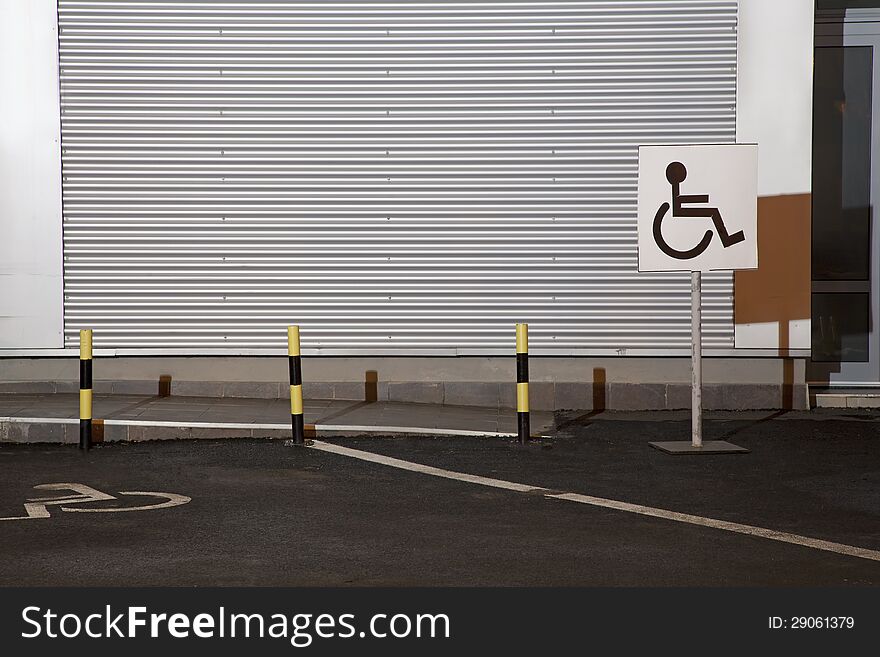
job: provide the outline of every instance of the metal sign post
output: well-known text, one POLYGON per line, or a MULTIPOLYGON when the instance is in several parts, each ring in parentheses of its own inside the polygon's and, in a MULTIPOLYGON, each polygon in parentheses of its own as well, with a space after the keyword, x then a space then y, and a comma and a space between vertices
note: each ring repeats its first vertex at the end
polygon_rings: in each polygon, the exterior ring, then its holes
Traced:
POLYGON ((642 146, 639 150, 638 238, 640 272, 656 272, 689 271, 691 275, 691 361, 692 369, 691 402, 691 440, 651 442, 651 446, 671 454, 705 454, 738 453, 749 451, 726 441, 702 440, 702 400, 701 275, 703 271, 753 269, 757 267, 757 146, 742 144, 706 145, 642 146))
POLYGON ((691 305, 692 373, 692 448, 697 449, 702 447, 702 342, 701 327, 701 272, 694 270, 691 274, 691 305))
POLYGON ((669 454, 715 454, 746 453, 750 450, 725 441, 712 440, 704 442, 702 438, 702 382, 701 275, 701 271, 691 271, 691 364, 692 368, 691 403, 691 441, 662 441, 650 442, 649 445, 669 454))

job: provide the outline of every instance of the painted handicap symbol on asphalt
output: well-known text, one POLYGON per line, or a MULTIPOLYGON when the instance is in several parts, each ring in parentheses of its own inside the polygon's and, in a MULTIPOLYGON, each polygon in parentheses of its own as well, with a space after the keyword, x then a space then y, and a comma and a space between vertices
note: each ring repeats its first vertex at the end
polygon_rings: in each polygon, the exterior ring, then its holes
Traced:
POLYGON ((33 486, 35 490, 48 491, 73 491, 73 493, 59 496, 30 498, 23 504, 27 515, 15 517, 2 517, 0 521, 8 520, 44 519, 52 517, 48 507, 56 507, 64 512, 99 513, 146 511, 174 507, 189 503, 190 497, 173 493, 138 491, 119 491, 117 495, 150 497, 159 498, 159 503, 134 506, 116 506, 88 507, 70 506, 87 503, 119 500, 116 496, 105 493, 80 483, 52 483, 33 486))

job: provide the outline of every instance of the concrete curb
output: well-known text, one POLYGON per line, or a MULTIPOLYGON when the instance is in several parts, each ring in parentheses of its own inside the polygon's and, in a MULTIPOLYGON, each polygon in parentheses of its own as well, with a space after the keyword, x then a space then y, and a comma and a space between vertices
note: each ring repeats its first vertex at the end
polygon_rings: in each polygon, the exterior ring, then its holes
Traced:
MULTIPOLYGON (((96 442, 134 442, 155 440, 250 438, 285 439, 291 437, 291 427, 287 424, 152 421, 134 420, 104 420, 95 422, 96 442)), ((0 443, 49 443, 74 444, 79 442, 79 420, 75 418, 7 417, 0 417, 0 443)), ((307 436, 335 437, 380 436, 446 436, 516 438, 516 433, 421 427, 307 424, 307 436)))
MULTIPOLYGON (((623 381, 575 382, 542 380, 533 372, 530 378, 530 407, 531 411, 584 410, 681 410, 691 407, 690 383, 640 383, 623 381)), ((511 372, 508 381, 447 381, 441 382, 411 381, 376 382, 371 392, 376 401, 516 409, 515 375, 511 372)), ((94 383, 95 396, 108 394, 237 399, 288 399, 290 385, 286 382, 256 381, 223 382, 200 380, 174 380, 164 392, 158 381, 150 379, 128 380, 97 379, 94 383)), ((703 393, 704 407, 708 410, 773 410, 789 407, 805 410, 809 408, 808 391, 805 384, 793 384, 786 394, 783 384, 772 382, 723 384, 704 382, 703 393)), ((364 401, 367 397, 364 382, 342 381, 311 381, 307 377, 302 386, 305 400, 364 401)), ((0 394, 78 394, 78 380, 0 381, 0 394)), ((532 357, 538 364, 542 359, 532 357)))

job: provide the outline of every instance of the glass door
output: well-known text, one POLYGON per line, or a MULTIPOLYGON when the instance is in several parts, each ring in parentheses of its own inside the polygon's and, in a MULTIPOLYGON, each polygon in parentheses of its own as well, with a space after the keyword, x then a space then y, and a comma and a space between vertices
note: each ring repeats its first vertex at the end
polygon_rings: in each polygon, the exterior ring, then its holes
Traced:
POLYGON ((814 66, 814 89, 812 257, 812 356, 808 377, 811 383, 841 386, 880 384, 880 237, 875 218, 880 189, 873 168, 880 143, 880 64, 880 22, 865 21, 856 23, 817 24, 814 66))

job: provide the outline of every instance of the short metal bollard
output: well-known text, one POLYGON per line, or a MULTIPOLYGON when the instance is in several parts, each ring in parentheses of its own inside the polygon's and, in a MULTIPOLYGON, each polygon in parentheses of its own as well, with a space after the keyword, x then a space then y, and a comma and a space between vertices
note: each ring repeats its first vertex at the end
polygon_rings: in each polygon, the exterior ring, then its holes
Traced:
POLYGON ((291 412, 293 441, 300 445, 304 444, 304 429, 302 383, 300 344, 299 326, 293 325, 288 327, 288 344, 291 412))
POLYGON ((517 373, 517 404, 518 436, 519 442, 524 444, 528 441, 530 432, 529 401, 528 383, 529 379, 528 364, 528 325, 520 322, 516 327, 516 351, 517 373))
POLYGON ((80 333, 80 380, 79 403, 80 431, 79 448, 83 450, 89 450, 92 443, 92 399, 93 395, 92 358, 92 329, 82 329, 80 333))

